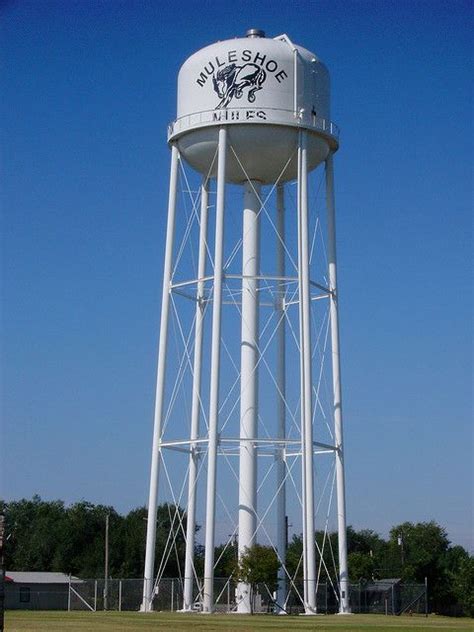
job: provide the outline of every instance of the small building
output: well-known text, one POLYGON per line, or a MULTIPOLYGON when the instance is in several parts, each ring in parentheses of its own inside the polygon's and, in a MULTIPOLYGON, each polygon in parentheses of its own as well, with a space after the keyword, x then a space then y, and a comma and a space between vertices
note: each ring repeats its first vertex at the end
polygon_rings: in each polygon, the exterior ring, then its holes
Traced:
POLYGON ((5 609, 50 610, 68 610, 69 584, 83 583, 79 578, 61 573, 51 572, 29 572, 5 571, 5 609))
POLYGON ((359 597, 360 603, 360 612, 374 612, 384 614, 399 614, 401 610, 401 578, 384 578, 386 579, 374 580, 365 585, 359 597))

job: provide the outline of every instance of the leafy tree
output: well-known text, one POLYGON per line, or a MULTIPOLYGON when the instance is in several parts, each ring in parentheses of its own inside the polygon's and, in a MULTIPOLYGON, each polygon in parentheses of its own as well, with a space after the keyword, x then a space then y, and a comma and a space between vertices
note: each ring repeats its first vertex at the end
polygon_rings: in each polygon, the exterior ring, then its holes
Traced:
POLYGON ((373 557, 365 553, 358 552, 348 553, 348 558, 349 576, 352 581, 363 581, 372 579, 374 572, 375 566, 373 557))
MULTIPOLYGON (((168 577, 178 577, 180 574, 180 569, 184 569, 185 547, 186 547, 185 538, 187 520, 185 511, 180 507, 167 503, 158 506, 157 513, 156 548, 155 559, 159 562, 164 555, 164 565, 163 576, 168 577)), ((199 526, 197 526, 195 531, 199 530, 199 526)))
MULTIPOLYGON (((202 577, 204 574, 205 549, 205 547, 200 544, 196 544, 194 554, 194 565, 195 571, 198 577, 202 577)), ((219 577, 216 569, 215 576, 219 577)), ((218 559, 217 553, 214 560, 218 559)), ((217 546, 215 550, 217 552, 217 546)))
POLYGON ((432 609, 439 611, 446 607, 453 599, 452 592, 446 571, 446 561, 450 544, 447 535, 446 530, 433 521, 422 523, 414 523, 406 522, 392 528, 388 542, 391 564, 398 572, 398 577, 407 582, 423 583, 426 576, 428 583, 428 589, 429 602, 432 609))
POLYGON ((117 576, 123 577, 136 578, 143 576, 144 570, 145 548, 144 544, 146 540, 147 517, 148 513, 146 507, 140 507, 129 512, 123 519, 120 526, 120 531, 119 538, 121 549, 120 563, 117 569, 117 576))
MULTIPOLYGON (((84 501, 76 503, 66 508, 62 501, 45 502, 37 495, 30 500, 25 499, 8 503, 1 502, 1 508, 5 510, 7 539, 5 549, 5 561, 7 569, 30 571, 56 571, 87 577, 102 577, 104 572, 105 534, 106 515, 109 514, 109 576, 142 577, 144 569, 145 539, 147 519, 147 510, 143 507, 132 511, 125 517, 119 515, 113 508, 84 501)), ((167 546, 164 576, 179 576, 178 565, 182 568, 184 563, 186 515, 183 509, 172 505, 165 504, 158 507, 157 516, 156 561, 160 561, 167 546)))
POLYGON ((360 553, 369 555, 374 557, 382 550, 385 545, 385 543, 381 537, 375 532, 373 530, 365 529, 357 531, 350 525, 347 528, 347 539, 348 553, 360 553))
POLYGON ((237 574, 238 562, 238 548, 236 539, 225 544, 219 545, 215 548, 215 577, 219 577, 226 578, 237 574))
MULTIPOLYGON (((163 562, 162 574, 166 577, 178 577, 184 569, 185 547, 185 538, 187 518, 184 509, 165 503, 157 507, 155 551, 156 568, 163 562)), ((146 506, 131 510, 121 521, 118 537, 120 557, 114 570, 116 576, 141 578, 144 572, 145 547, 148 513, 146 506)), ((200 529, 198 525, 196 531, 200 529)))
MULTIPOLYGON (((338 560, 338 554, 337 533, 325 533, 322 531, 315 532, 315 542, 317 543, 316 556, 320 562, 320 556, 319 552, 322 552, 323 559, 322 570, 322 577, 329 575, 329 577, 333 582, 336 575, 335 563, 337 566, 338 560)), ((302 561, 303 549, 303 536, 294 534, 292 540, 287 546, 286 565, 289 574, 297 580, 302 580, 303 576, 303 565, 302 561)))
POLYGON ((257 585, 260 584, 266 584, 270 592, 274 591, 278 584, 277 574, 281 565, 273 548, 271 547, 256 544, 251 547, 246 549, 245 553, 240 557, 237 568, 237 579, 250 585, 250 601, 252 613, 253 613, 253 603, 257 585))
MULTIPOLYGON (((138 508, 121 517, 112 507, 82 501, 66 507, 62 501, 44 501, 37 495, 30 500, 24 499, 7 503, 0 501, 0 508, 6 516, 5 565, 10 570, 39 571, 58 571, 86 577, 102 577, 104 572, 105 520, 109 514, 109 574, 114 577, 142 577, 144 569, 145 541, 148 515, 145 507, 138 508)), ((429 601, 431 610, 448 614, 474 614, 474 560, 461 546, 451 546, 445 530, 434 522, 417 523, 405 522, 392 528, 387 542, 372 530, 347 528, 349 572, 352 580, 393 577, 399 577, 405 582, 423 583, 427 576, 429 601)), ((255 545, 237 564, 237 544, 216 546, 216 576, 227 577, 233 574, 252 585, 263 581, 271 588, 276 586, 279 563, 272 549, 255 545)), ((181 507, 166 503, 159 506, 157 513, 156 556, 157 566, 163 560, 162 575, 176 578, 184 568, 186 513, 181 507)), ((319 551, 323 551, 323 582, 326 566, 331 580, 335 580, 338 550, 336 533, 316 531, 315 538, 319 551)), ((294 535, 287 548, 286 567, 301 588, 303 570, 302 562, 302 535, 294 535)), ((203 572, 204 548, 196 545, 195 567, 200 576, 203 572)))
POLYGON ((333 582, 337 579, 338 555, 338 536, 337 532, 332 532, 316 531, 315 537, 317 545, 317 558, 320 558, 320 552, 322 552, 322 577, 324 582, 324 577, 333 582))
POLYGON ((286 554, 286 568, 291 577, 293 577, 298 580, 303 578, 303 563, 302 559, 303 551, 303 542, 302 535, 298 535, 294 534, 291 541, 288 544, 286 554))
POLYGON ((445 568, 448 580, 448 583, 452 590, 452 597, 451 604, 456 603, 454 610, 451 606, 449 614, 457 614, 461 612, 470 616, 474 616, 474 559, 462 546, 453 546, 447 552, 445 563, 445 568))
POLYGON ((474 618, 474 556, 469 556, 466 552, 466 554, 461 561, 456 573, 453 578, 453 591, 457 602, 461 607, 464 614, 474 618))
MULTIPOLYGON (((101 577, 104 572, 105 528, 107 513, 110 517, 110 532, 114 533, 114 525, 118 523, 120 519, 113 508, 100 505, 94 505, 86 500, 74 504, 68 509, 63 527, 62 539, 56 554, 56 564, 57 570, 88 578, 101 577)), ((109 569, 112 575, 113 569, 112 564, 109 569)))
POLYGON ((433 521, 432 522, 415 524, 408 522, 393 527, 390 533, 389 545, 393 555, 393 562, 400 570, 400 576, 406 581, 412 581, 423 582, 425 577, 432 579, 439 568, 439 563, 449 546, 449 542, 446 531, 433 521))
MULTIPOLYGON (((357 531, 351 526, 347 526, 347 533, 348 557, 349 575, 352 581, 368 580, 374 578, 380 578, 382 569, 386 567, 387 551, 387 543, 373 530, 365 529, 357 531)), ((385 574, 382 570, 382 575, 389 576, 392 573, 385 574)))
POLYGON ((14 568, 18 570, 26 570, 47 571, 54 570, 54 554, 57 543, 60 539, 62 527, 65 515, 64 503, 62 501, 44 502, 37 494, 30 500, 24 499, 5 504, 7 538, 5 546, 5 564, 7 568, 14 568))

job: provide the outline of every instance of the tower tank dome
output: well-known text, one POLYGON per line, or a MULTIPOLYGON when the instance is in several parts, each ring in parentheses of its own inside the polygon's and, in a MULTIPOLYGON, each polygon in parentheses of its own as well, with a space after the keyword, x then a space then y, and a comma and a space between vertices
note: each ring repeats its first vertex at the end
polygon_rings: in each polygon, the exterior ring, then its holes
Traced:
POLYGON ((187 59, 181 67, 178 78, 177 119, 169 126, 168 142, 176 143, 181 154, 194 169, 206 175, 214 176, 217 168, 215 157, 217 148, 219 126, 226 124, 228 131, 229 147, 226 172, 227 182, 240 183, 248 179, 258 181, 264 184, 295 179, 297 175, 297 156, 298 134, 300 129, 308 130, 308 169, 315 169, 338 145, 338 128, 330 119, 330 97, 329 74, 323 63, 311 52, 300 46, 294 45, 285 34, 271 39, 265 37, 263 31, 251 28, 245 37, 217 42, 200 50, 187 59))

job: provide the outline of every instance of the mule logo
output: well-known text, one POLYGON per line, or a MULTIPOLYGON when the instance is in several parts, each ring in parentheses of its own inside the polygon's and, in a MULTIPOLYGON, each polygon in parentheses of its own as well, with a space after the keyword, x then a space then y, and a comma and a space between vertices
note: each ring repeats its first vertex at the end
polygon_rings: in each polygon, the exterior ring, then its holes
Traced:
POLYGON ((239 99, 242 98, 244 89, 249 88, 247 98, 250 103, 254 103, 256 99, 255 93, 261 89, 267 75, 263 68, 253 63, 246 63, 240 67, 233 63, 225 67, 218 70, 212 77, 214 89, 221 100, 215 109, 221 109, 226 108, 233 98, 239 99))

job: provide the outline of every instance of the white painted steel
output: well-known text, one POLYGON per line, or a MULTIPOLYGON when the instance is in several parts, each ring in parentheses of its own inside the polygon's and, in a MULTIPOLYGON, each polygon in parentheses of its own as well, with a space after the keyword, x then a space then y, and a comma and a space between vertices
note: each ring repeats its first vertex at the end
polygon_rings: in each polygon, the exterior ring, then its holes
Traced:
MULTIPOLYGON (((287 593, 285 565, 287 542, 286 495, 285 479, 286 473, 286 446, 281 444, 276 454, 276 470, 277 500, 276 513, 277 521, 276 548, 281 564, 278 572, 277 605, 278 612, 284 614, 285 610, 287 593)), ((281 279, 277 285, 276 310, 278 319, 276 373, 277 395, 277 439, 283 442, 286 436, 286 330, 285 319, 285 285, 281 279)), ((276 229, 277 237, 276 244, 277 274, 282 280, 285 276, 285 212, 284 185, 280 184, 277 188, 277 214, 276 229)))
MULTIPOLYGON (((275 182, 283 170, 282 181, 294 180, 297 176, 297 161, 296 156, 298 140, 298 129, 284 124, 280 126, 255 124, 236 126, 228 125, 228 142, 240 159, 241 165, 232 152, 228 157, 227 182, 243 184, 248 179, 257 180, 264 184, 275 182), (245 174, 242 169, 241 164, 245 165, 245 174)), ((215 122, 206 127, 202 126, 194 130, 184 133, 176 139, 181 153, 188 163, 201 174, 210 171, 212 177, 216 175, 212 163, 218 141, 217 127, 215 122)), ((328 140, 315 133, 308 138, 309 152, 309 169, 313 169, 326 159, 331 146, 328 140)))
MULTIPOLYGON (((338 148, 338 130, 330 120, 329 101, 329 76, 323 64, 309 51, 293 44, 285 34, 276 38, 250 37, 220 42, 197 52, 184 63, 178 79, 178 117, 168 130, 172 153, 156 394, 144 585, 142 611, 152 609, 154 557, 159 466, 163 448, 182 452, 189 465, 183 610, 193 610, 193 564, 197 503, 196 493, 199 461, 207 451, 207 477, 205 507, 205 551, 202 608, 205 613, 214 611, 214 579, 218 456, 239 456, 238 556, 257 541, 257 533, 269 534, 257 512, 257 456, 275 459, 276 494, 273 500, 277 523, 274 544, 280 558, 285 559, 287 542, 285 481, 293 458, 301 458, 304 601, 305 614, 317 613, 313 454, 335 453, 336 465, 340 573, 340 613, 349 613, 341 395, 336 274, 335 219, 332 153, 338 148), (194 331, 194 355, 192 367, 191 428, 188 439, 170 434, 169 440, 162 441, 169 303, 170 290, 197 301, 194 331), (172 266, 178 162, 182 158, 206 178, 217 178, 217 187, 213 274, 206 275, 206 248, 209 200, 207 184, 202 185, 197 278, 172 279, 172 266), (313 409, 311 304, 321 299, 329 299, 333 373, 335 446, 313 440, 313 409), (240 434, 234 428, 227 437, 219 418, 219 390, 221 371, 221 339, 222 305, 241 306, 240 434), (329 288, 310 278, 308 173, 324 160, 326 164, 326 186, 328 221, 329 288), (259 312, 268 305, 275 310, 273 382, 277 391, 274 430, 263 439, 258 439, 258 363, 266 358, 259 351, 259 312), (243 183, 242 274, 224 273, 225 182, 243 183), (276 274, 260 272, 259 220, 262 185, 277 182, 276 223, 276 274), (287 423, 292 415, 287 396, 295 381, 286 379, 286 312, 288 308, 288 326, 295 338, 300 369, 300 438, 287 438, 287 423), (285 241, 285 203, 283 182, 296 179, 297 221, 288 224, 288 245, 285 241), (200 427, 200 418, 203 366, 209 369, 209 403, 207 436, 200 427), (203 345, 204 308, 212 301, 211 343, 209 352, 203 345), (286 251, 297 237, 297 273, 287 277, 285 267, 286 256, 293 262, 294 252, 286 251), (294 331, 290 305, 298 305, 299 332, 294 331), (219 72, 226 68, 237 80, 225 84, 219 72), (259 299, 261 288, 270 290, 271 300, 259 299), (242 298, 235 288, 237 279, 241 279, 242 298), (224 280, 234 281, 234 286, 224 287, 224 280), (210 288, 210 296, 205 296, 205 286, 210 288)), ((239 583, 236 596, 238 612, 251 612, 249 586, 239 583)), ((285 606, 288 588, 284 568, 278 573, 277 605, 285 606)), ((268 207, 262 214, 271 219, 268 207)), ((193 346, 189 340, 186 352, 193 346)))
POLYGON ((301 262, 301 165, 302 156, 301 138, 298 149, 298 169, 297 192, 297 238, 298 274, 298 298, 296 303, 298 306, 299 332, 300 394, 300 424, 301 464, 301 487, 302 509, 303 513, 302 518, 302 541, 303 549, 302 553, 303 571, 303 604, 306 611, 306 605, 308 601, 307 594, 307 572, 306 521, 305 517, 306 497, 306 486, 305 463, 303 456, 305 452, 305 434, 304 411, 304 364, 302 340, 302 336, 304 327, 303 322, 302 297, 301 262))
POLYGON ((349 593, 349 582, 347 549, 345 486, 344 459, 343 454, 343 429, 341 375, 339 343, 338 301, 337 286, 336 241, 334 179, 333 157, 331 153, 326 160, 326 194, 328 233, 328 267, 330 294, 330 314, 331 332, 334 409, 335 443, 337 448, 336 455, 336 470, 339 566, 340 599, 339 608, 340 614, 350 614, 349 593))
MULTIPOLYGON (((285 164, 289 161, 281 181, 296 179, 297 172, 296 153, 299 129, 304 126, 310 133, 307 142, 307 157, 310 170, 326 159, 330 147, 337 148, 338 131, 330 121, 329 74, 324 65, 314 54, 302 47, 293 45, 287 36, 272 39, 262 37, 240 38, 218 42, 195 53, 183 65, 178 76, 178 95, 177 120, 170 126, 169 139, 178 143, 181 153, 192 166, 202 173, 206 173, 211 166, 217 143, 217 128, 223 122, 230 128, 228 141, 244 165, 249 179, 266 183, 275 182, 285 164)), ((228 156, 227 181, 242 183, 246 178, 233 154, 228 156)))
POLYGON ((316 613, 316 564, 314 534, 314 485, 313 462, 312 395, 312 366, 311 321, 310 266, 309 260, 308 201, 307 179, 308 177, 306 132, 300 132, 299 161, 300 168, 298 182, 299 187, 298 204, 298 244, 300 339, 301 373, 301 427, 303 462, 303 511, 304 537, 303 548, 305 564, 305 609, 307 614, 316 613))
POLYGON ((205 110, 224 109, 229 106, 256 110, 267 109, 287 111, 293 114, 294 106, 294 49, 298 57, 299 75, 296 108, 314 108, 319 116, 330 119, 329 75, 325 66, 313 53, 302 47, 292 45, 288 38, 250 38, 244 37, 216 42, 201 49, 189 57, 181 67, 178 78, 177 117, 181 117, 205 110), (235 77, 234 85, 240 88, 240 92, 226 93, 226 98, 222 99, 215 90, 214 78, 220 88, 225 88, 224 81, 218 77, 227 72, 232 64, 240 70, 235 77), (256 75, 256 81, 244 87, 243 74, 250 75, 254 70, 256 75), (228 100, 225 105, 221 102, 228 100))
POLYGON ((188 611, 192 610, 193 602, 194 556, 196 517, 196 489, 199 458, 196 442, 199 437, 199 428, 201 401, 201 384, 203 340, 203 328, 205 304, 204 302, 205 294, 204 278, 206 273, 206 254, 208 219, 209 189, 209 181, 206 177, 201 186, 201 198, 200 221, 198 267, 198 278, 196 295, 195 332, 195 339, 193 363, 193 374, 190 446, 191 451, 189 463, 187 519, 185 566, 183 597, 183 610, 188 611))
POLYGON ((215 528, 216 477, 217 459, 219 408, 220 354, 223 271, 224 237, 225 183, 227 145, 227 128, 223 125, 219 130, 216 212, 214 264, 213 302, 211 348, 209 419, 209 434, 207 472, 207 485, 204 579, 203 612, 212 612, 214 608, 214 562, 215 528))
MULTIPOLYGON (((259 274, 260 260, 260 193, 261 187, 259 183, 250 181, 244 185, 243 235, 242 248, 242 276, 241 350, 240 438, 239 513, 238 548, 239 558, 256 543, 257 510, 257 449, 253 439, 257 438, 258 430, 258 366, 259 352, 258 348, 259 332, 259 282, 255 277, 259 274)), ((237 585, 237 608, 239 613, 251 613, 251 585, 241 582, 237 585)))
POLYGON ((152 451, 148 513, 144 577, 143 596, 141 610, 146 612, 152 609, 152 599, 154 576, 155 546, 160 450, 160 445, 162 430, 162 420, 166 371, 166 358, 168 335, 170 288, 172 273, 172 265, 176 208, 176 198, 178 178, 179 150, 174 144, 172 147, 166 242, 164 260, 163 283, 158 358, 152 451))

